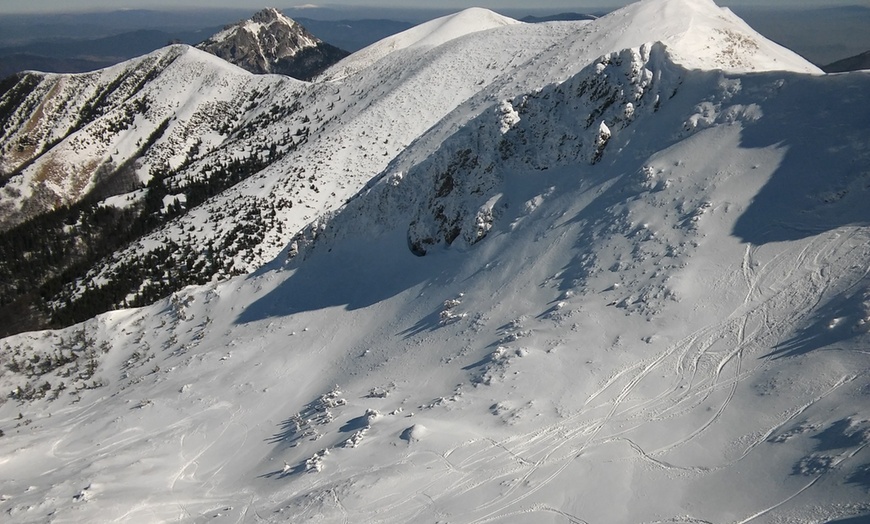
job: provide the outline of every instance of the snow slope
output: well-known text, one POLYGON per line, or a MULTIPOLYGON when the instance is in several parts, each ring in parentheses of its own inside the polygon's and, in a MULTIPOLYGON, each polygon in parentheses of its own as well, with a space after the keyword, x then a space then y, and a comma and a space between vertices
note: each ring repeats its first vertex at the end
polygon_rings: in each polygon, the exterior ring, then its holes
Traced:
MULTIPOLYGON (((0 405, 0 509, 11 522, 535 522, 826 523, 870 514, 867 500, 870 432, 870 212, 866 205, 870 167, 870 75, 862 72, 828 76, 776 69, 752 73, 687 67, 665 43, 644 43, 606 52, 568 73, 562 81, 505 97, 471 98, 404 151, 343 208, 310 225, 280 257, 247 277, 184 290, 148 308, 113 312, 66 330, 23 334, 3 340, 1 386, 14 393, 0 405)), ((511 70, 516 78, 552 67, 536 59, 511 70)), ((707 5, 703 0, 683 0, 686 9, 707 5)), ((642 7, 677 5, 663 0, 642 7)))
POLYGON ((521 23, 512 19, 482 8, 470 8, 457 13, 420 24, 398 34, 388 37, 354 53, 333 66, 322 74, 319 80, 328 81, 340 80, 368 68, 383 58, 399 51, 410 49, 430 48, 439 46, 457 38, 481 31, 521 23))
MULTIPOLYGON (((164 141, 174 154, 166 170, 161 162, 142 162, 138 177, 148 179, 155 169, 166 176, 170 197, 193 202, 187 194, 203 181, 228 176, 243 169, 262 172, 198 206, 192 202, 185 215, 107 259, 51 300, 59 307, 81 298, 88 288, 98 289, 124 282, 125 289, 107 292, 136 304, 178 281, 195 282, 251 271, 280 253, 290 235, 325 212, 336 209, 386 166, 396 155, 439 121, 445 119, 415 150, 421 158, 435 149, 444 137, 461 127, 493 103, 564 81, 604 54, 659 41, 665 45, 673 60, 686 66, 737 71, 762 70, 774 64, 776 69, 817 73, 813 65, 763 39, 728 12, 707 1, 685 2, 659 2, 635 4, 591 23, 518 24, 483 9, 472 9, 425 24, 373 46, 377 53, 361 52, 348 59, 356 66, 338 76, 311 84, 283 82, 271 77, 247 95, 226 95, 239 104, 227 115, 227 105, 220 106, 227 122, 215 131, 182 128, 164 141), (148 280, 128 278, 130 273, 147 274, 156 252, 171 243, 180 246, 175 258, 148 280), (177 278, 172 267, 198 267, 196 277, 177 278), (472 100, 460 110, 454 111, 464 100, 472 100)), ((103 150, 85 159, 94 170, 65 169, 93 175, 79 184, 87 191, 99 168, 109 160, 103 150)), ((50 207, 53 199, 35 199, 50 207)))
MULTIPOLYGON (((237 270, 249 272, 276 256, 287 243, 288 237, 325 211, 336 209, 386 166, 402 150, 468 98, 505 76, 505 72, 525 63, 568 36, 574 30, 570 25, 536 26, 518 24, 457 38, 435 48, 420 48, 394 55, 339 83, 327 82, 312 84, 298 97, 291 88, 266 91, 257 99, 257 109, 240 124, 250 130, 241 144, 231 142, 189 165, 176 176, 179 186, 226 159, 254 155, 268 144, 277 141, 282 158, 244 182, 232 188, 132 246, 94 270, 83 284, 111 279, 123 261, 143 257, 169 240, 195 246, 212 241, 217 245, 238 229, 255 230, 257 240, 251 245, 237 248, 229 246, 222 255, 237 270), (288 114, 280 112, 273 118, 273 108, 287 106, 294 100, 301 108, 288 114), (274 209, 275 216, 263 226, 260 218, 274 209), (300 128, 307 131, 299 138, 300 128)), ((546 79, 529 77, 522 82, 540 86, 546 79)))
POLYGON ((711 0, 643 0, 617 11, 595 22, 608 35, 605 40, 610 48, 605 51, 636 47, 645 42, 637 42, 640 37, 647 42, 659 41, 666 45, 676 62, 688 68, 709 69, 713 68, 733 72, 777 70, 786 70, 822 74, 820 70, 795 53, 766 39, 726 8, 720 8, 711 0))

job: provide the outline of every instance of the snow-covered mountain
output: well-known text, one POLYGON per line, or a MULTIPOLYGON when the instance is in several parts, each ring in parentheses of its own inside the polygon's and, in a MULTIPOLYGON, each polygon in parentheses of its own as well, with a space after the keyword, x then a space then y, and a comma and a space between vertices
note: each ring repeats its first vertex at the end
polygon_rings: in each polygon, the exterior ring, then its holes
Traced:
POLYGON ((401 51, 410 50, 426 50, 440 46, 452 40, 477 32, 520 23, 520 22, 485 9, 477 8, 470 8, 456 14, 436 19, 383 39, 351 55, 329 69, 319 80, 337 80, 351 76, 370 67, 381 59, 401 51))
MULTIPOLYGON (((764 39, 708 0, 646 0, 589 23, 509 24, 467 34, 428 49, 405 47, 319 88, 333 98, 300 99, 304 109, 333 100, 335 107, 305 142, 228 192, 179 218, 146 241, 157 244, 178 230, 218 229, 207 217, 245 196, 260 204, 281 194, 287 166, 320 164, 319 188, 365 184, 341 209, 312 197, 307 213, 330 209, 298 234, 287 225, 278 257, 246 276, 184 289, 149 307, 111 312, 65 330, 25 333, 2 340, 0 385, 12 393, 0 406, 0 510, 10 522, 299 522, 831 522, 870 515, 870 402, 870 209, 866 206, 870 168, 870 74, 859 72, 828 76, 764 39), (437 79, 482 74, 469 50, 506 58, 517 36, 525 54, 502 63, 476 90, 469 85, 453 105, 441 98, 405 99, 437 79), (375 77, 384 82, 371 99, 347 96, 375 77), (423 100, 442 113, 432 124, 419 123, 427 108, 403 115, 423 100), (374 141, 365 123, 390 122, 374 141), (358 178, 341 176, 340 165, 359 166, 358 178), (412 141, 389 150, 396 136, 412 141)), ((277 222, 295 225, 298 203, 277 222)), ((273 132, 294 112, 264 126, 273 132)), ((195 161, 175 176, 196 174, 195 161)))
MULTIPOLYGON (((50 297, 53 318, 60 323, 87 318, 67 315, 71 311, 94 312, 123 304, 142 305, 191 283, 207 283, 213 276, 223 277, 253 270, 279 253, 289 236, 326 210, 335 209, 379 172, 405 147, 458 105, 498 79, 511 78, 505 71, 532 59, 577 29, 570 25, 541 26, 531 31, 519 23, 491 31, 491 11, 471 10, 429 24, 429 41, 445 43, 436 47, 422 46, 385 56, 351 78, 308 84, 277 76, 248 76, 239 69, 239 88, 222 88, 236 104, 221 107, 222 119, 230 123, 206 134, 188 132, 182 116, 174 119, 162 114, 147 127, 136 127, 133 143, 175 152, 170 164, 163 153, 148 164, 149 152, 131 151, 133 157, 112 158, 119 165, 135 170, 145 190, 102 201, 122 208, 122 216, 107 222, 133 225, 128 235, 95 235, 126 240, 117 254, 79 265, 83 269, 59 288, 53 280, 38 295, 50 297), (167 120, 169 127, 152 146, 149 137, 159 135, 154 130, 167 120), (457 25, 468 33, 458 38, 457 25), (139 241, 137 234, 153 232, 139 241)), ((12 178, 8 186, 24 186, 20 193, 5 191, 9 209, 26 208, 27 188, 43 158, 67 159, 50 152, 70 142, 96 143, 103 137, 111 143, 91 156, 96 166, 127 134, 91 135, 97 124, 75 132, 12 178)), ((80 230, 98 230, 89 212, 57 217, 52 230, 65 239, 67 260, 80 253, 80 230)), ((36 110, 43 102, 47 86, 26 99, 5 142, 12 151, 27 121, 51 122, 36 110)), ((172 82, 166 93, 153 96, 181 109, 208 103, 209 98, 190 91, 189 80, 172 95, 172 82)), ((179 48, 188 57, 206 64, 196 68, 205 80, 222 83, 222 72, 230 66, 209 67, 216 59, 191 48, 179 48)), ((41 258, 55 260, 57 248, 46 246, 41 258)), ((138 98, 149 96, 147 87, 125 103, 134 107, 138 98)), ((522 80, 537 88, 549 79, 542 77, 522 80)), ((28 296, 18 288, 6 297, 28 296)), ((83 173, 72 165, 62 172, 83 173)), ((38 227, 28 238, 44 236, 38 227)), ((23 242, 8 242, 10 252, 23 242)), ((42 247, 38 240, 24 242, 42 247)))
POLYGON ((148 182, 160 168, 175 168, 197 156, 187 152, 192 148, 210 150, 221 144, 236 127, 250 100, 243 94, 291 83, 286 79, 254 76, 213 56, 179 44, 98 72, 71 75, 23 73, 16 83, 8 86, 1 99, 3 134, 0 139, 0 167, 6 185, 0 201, 3 211, 2 225, 7 228, 48 210, 78 202, 97 189, 104 179, 127 175, 130 186, 148 182))
POLYGON ((317 38, 296 21, 285 16, 275 8, 267 8, 258 12, 251 18, 229 26, 197 46, 197 48, 216 55, 252 73, 261 74, 271 73, 288 75, 303 80, 309 79, 349 54, 348 53, 317 38))
MULTIPOLYGON (((272 119, 300 108, 296 102, 308 85, 287 77, 253 75, 214 56, 186 46, 173 46, 99 72, 76 75, 25 73, 0 96, 0 170, 4 186, 0 192, 0 275, 0 308, 4 313, 1 331, 44 326, 49 319, 44 301, 32 297, 55 297, 64 282, 73 282, 94 263, 180 214, 272 162, 296 142, 282 134, 254 142, 247 130, 275 106, 257 107, 257 97, 272 91, 283 107, 272 119), (207 154, 219 155, 223 162, 189 180, 183 191, 170 179, 176 171, 207 154), (31 319, 15 328, 8 323, 19 316, 31 319)), ((128 291, 96 300, 105 304, 90 313, 107 310, 108 302, 124 301, 128 291)), ((305 124, 296 122, 296 141, 304 140, 305 124)), ((144 273, 128 272, 141 288, 144 273)))

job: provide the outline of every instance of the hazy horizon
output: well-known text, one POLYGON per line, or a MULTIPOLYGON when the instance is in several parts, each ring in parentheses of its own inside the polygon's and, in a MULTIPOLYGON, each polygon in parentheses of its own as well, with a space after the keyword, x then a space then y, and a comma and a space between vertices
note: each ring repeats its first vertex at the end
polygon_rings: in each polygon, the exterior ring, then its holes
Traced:
MULTIPOLYGON (((169 0, 124 1, 98 0, 85 0, 72 2, 61 0, 33 0, 24 5, 18 0, 0 0, 0 14, 56 14, 142 10, 178 11, 206 9, 217 10, 258 10, 265 7, 293 10, 308 8, 341 11, 357 11, 365 9, 415 11, 459 10, 470 7, 483 7, 495 10, 504 9, 515 10, 522 9, 535 12, 556 10, 583 11, 610 10, 630 4, 634 0, 596 0, 586 1, 556 0, 532 7, 523 0, 491 0, 484 2, 470 2, 466 0, 446 0, 436 5, 423 7, 409 6, 407 2, 396 0, 363 0, 358 2, 282 5, 277 2, 264 2, 257 0, 195 0, 186 2, 182 5, 169 0)), ((847 6, 870 7, 870 2, 851 0, 765 0, 758 2, 746 0, 725 0, 715 2, 722 7, 764 7, 797 8, 843 7, 847 6)))
MULTIPOLYGON (((544 5, 521 4, 518 0, 491 0, 486 3, 472 3, 465 0, 449 0, 434 6, 402 5, 395 0, 361 0, 357 3, 302 4, 297 6, 239 0, 231 6, 223 0, 206 5, 201 1, 169 4, 163 0, 109 2, 105 0, 75 0, 68 2, 53 0, 35 0, 26 4, 16 0, 0 0, 0 33, 0 49, 7 48, 5 75, 24 69, 41 69, 57 67, 41 62, 21 63, 8 55, 18 53, 43 56, 52 54, 44 47, 22 48, 30 43, 43 42, 56 46, 59 41, 97 39, 140 30, 154 30, 171 34, 155 44, 123 54, 115 53, 117 49, 90 51, 78 55, 65 51, 59 52, 63 57, 93 60, 105 55, 105 59, 89 65, 78 65, 68 72, 106 66, 148 51, 170 40, 197 43, 222 27, 247 18, 267 5, 277 7, 293 18, 327 23, 345 20, 389 20, 413 25, 456 12, 473 5, 489 8, 503 15, 518 19, 531 15, 542 16, 571 12, 601 15, 632 2, 628 0, 591 0, 581 1, 553 0, 544 5), (378 5, 363 8, 362 3, 378 5)), ((723 0, 715 3, 731 8, 752 27, 770 39, 793 50, 820 66, 870 50, 870 34, 865 30, 870 19, 870 1, 838 0, 827 2, 816 0, 763 0, 758 3, 745 0, 723 0), (771 9, 779 11, 771 17, 771 9)), ((370 43, 359 34, 347 41, 321 27, 314 33, 328 41, 333 38, 352 51, 370 43)), ((378 33, 378 39, 388 33, 378 33)), ((402 30, 398 25, 391 30, 402 30)))

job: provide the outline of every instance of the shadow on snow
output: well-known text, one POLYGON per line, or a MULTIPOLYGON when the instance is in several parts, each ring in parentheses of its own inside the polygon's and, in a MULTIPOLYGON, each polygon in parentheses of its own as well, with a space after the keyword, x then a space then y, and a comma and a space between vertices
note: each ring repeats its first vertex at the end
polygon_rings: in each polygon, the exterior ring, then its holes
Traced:
POLYGON ((766 82, 754 89, 776 89, 775 96, 759 101, 764 115, 758 122, 744 126, 742 146, 747 148, 763 148, 775 145, 786 149, 782 162, 734 226, 734 234, 742 240, 756 244, 801 239, 848 225, 870 225, 870 107, 866 93, 870 78, 865 74, 814 76, 781 73, 782 86, 771 85, 771 74, 759 77, 766 82))
POLYGON ((326 251, 322 248, 313 250, 308 258, 298 265, 297 269, 273 290, 248 306, 236 319, 236 324, 240 324, 344 305, 348 311, 366 307, 394 296, 422 282, 431 270, 425 258, 417 258, 409 251, 405 238, 393 233, 377 239, 355 239, 341 243, 337 248, 326 251))

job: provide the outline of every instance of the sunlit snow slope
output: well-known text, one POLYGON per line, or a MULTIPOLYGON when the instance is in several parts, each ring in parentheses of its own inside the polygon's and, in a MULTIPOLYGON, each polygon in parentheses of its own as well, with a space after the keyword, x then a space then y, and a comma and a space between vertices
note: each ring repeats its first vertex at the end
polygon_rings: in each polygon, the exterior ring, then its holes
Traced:
POLYGON ((870 515, 870 333, 870 75, 863 72, 825 76, 795 60, 789 68, 762 67, 774 55, 758 55, 754 67, 715 67, 712 50, 703 63, 688 61, 684 44, 711 34, 710 26, 694 23, 678 44, 629 34, 651 25, 644 13, 697 12, 693 20, 718 20, 722 11, 704 0, 649 0, 602 18, 602 27, 619 27, 626 47, 605 49, 581 65, 554 62, 577 42, 569 40, 510 72, 516 79, 546 70, 565 77, 550 85, 510 93, 521 81, 503 79, 464 103, 396 157, 347 205, 304 228, 273 262, 247 277, 184 290, 148 308, 113 312, 67 330, 24 334, 3 340, 1 386, 12 393, 0 407, 0 510, 10 522, 196 522, 827 523, 870 515))
POLYGON ((388 37, 352 54, 333 66, 322 75, 321 80, 338 80, 359 72, 369 67, 378 61, 396 52, 412 49, 425 49, 439 46, 457 38, 478 32, 519 23, 519 22, 485 9, 471 8, 455 14, 439 18, 419 25, 395 35, 388 37))

